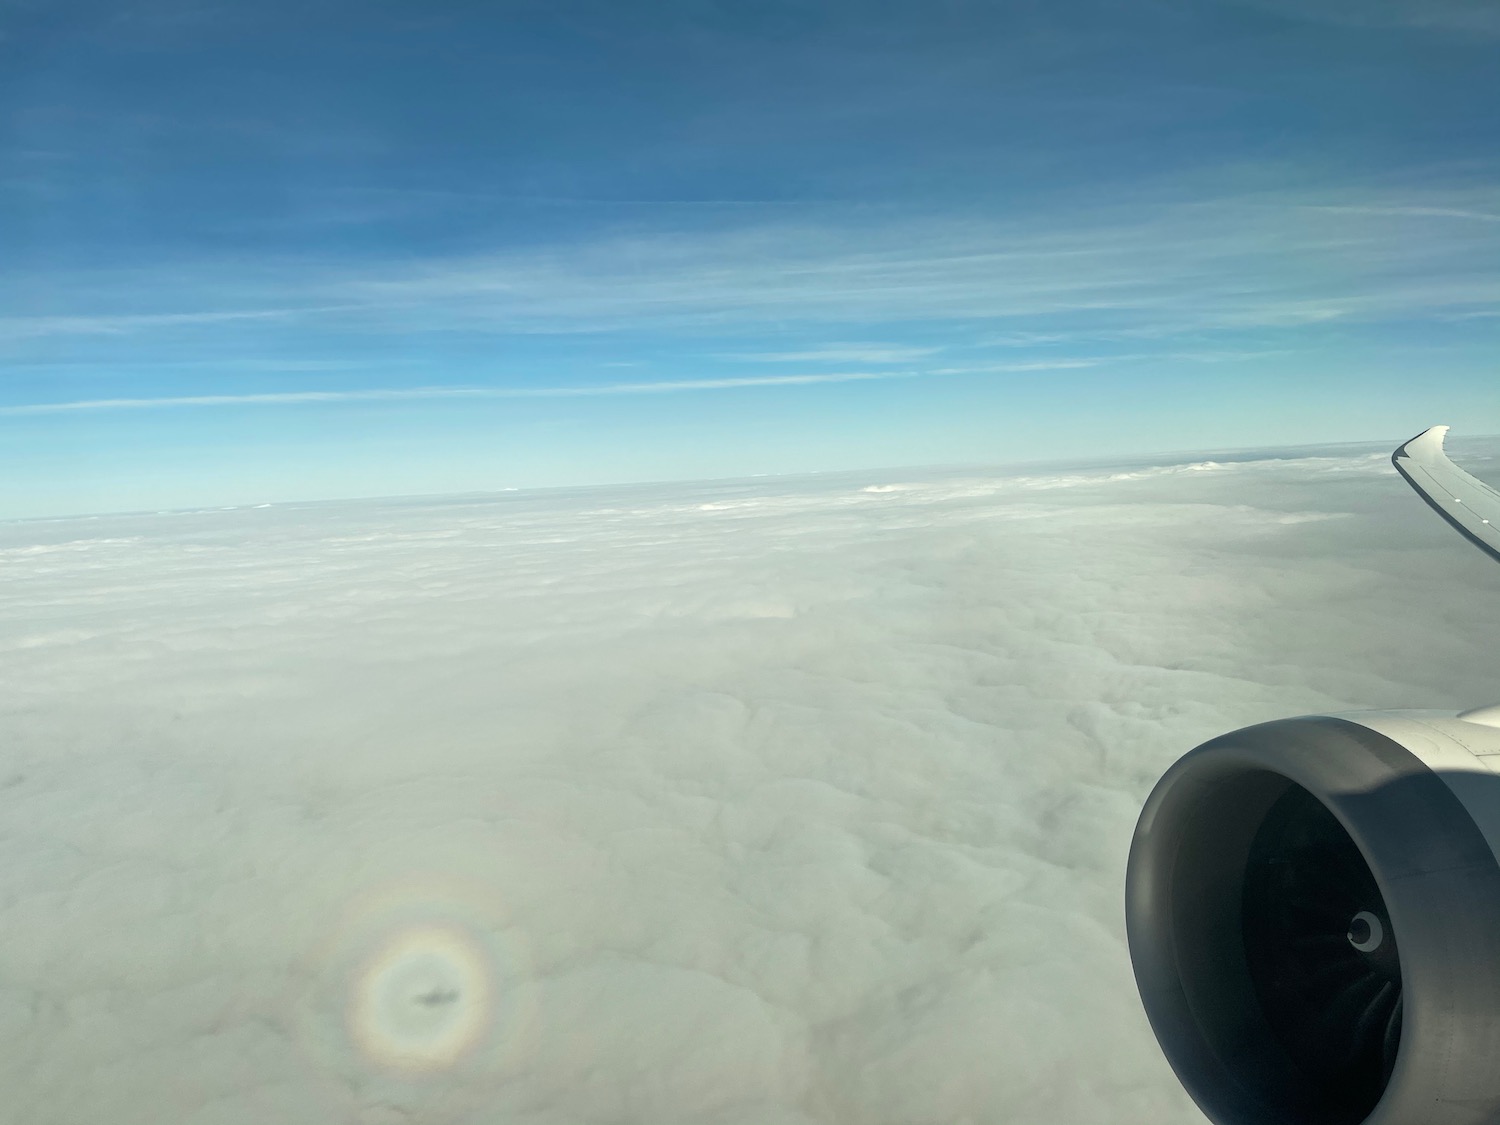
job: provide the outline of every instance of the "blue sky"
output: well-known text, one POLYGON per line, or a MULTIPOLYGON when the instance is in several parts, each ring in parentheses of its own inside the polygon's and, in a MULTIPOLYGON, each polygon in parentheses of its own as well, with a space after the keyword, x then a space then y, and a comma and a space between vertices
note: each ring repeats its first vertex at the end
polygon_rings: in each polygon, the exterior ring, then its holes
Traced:
POLYGON ((1019 2, 479 3, 0 0, 0 517, 372 495, 1403 438, 1437 421, 1470 433, 1500 430, 1500 9, 1489 0, 1032 0, 1019 2))

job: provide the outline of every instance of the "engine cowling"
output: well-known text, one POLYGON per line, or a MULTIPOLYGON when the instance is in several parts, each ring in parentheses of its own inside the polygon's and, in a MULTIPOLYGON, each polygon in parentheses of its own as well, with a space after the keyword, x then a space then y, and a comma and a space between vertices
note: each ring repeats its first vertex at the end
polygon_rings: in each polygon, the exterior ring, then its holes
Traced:
POLYGON ((1465 713, 1391 712, 1304 717, 1255 726, 1214 739, 1185 755, 1158 781, 1141 814, 1128 861, 1126 915, 1130 951, 1143 1004, 1163 1051, 1186 1089, 1211 1120, 1224 1125, 1473 1125, 1500 1120, 1500 707, 1465 713))

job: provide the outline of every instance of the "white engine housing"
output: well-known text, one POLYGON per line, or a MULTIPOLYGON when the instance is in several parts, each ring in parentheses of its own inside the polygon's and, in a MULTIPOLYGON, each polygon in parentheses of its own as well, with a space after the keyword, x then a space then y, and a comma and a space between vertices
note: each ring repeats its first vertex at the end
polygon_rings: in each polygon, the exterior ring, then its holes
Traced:
POLYGON ((1144 1006, 1168 1060, 1203 1112, 1222 1125, 1480 1125, 1500 1118, 1500 706, 1465 712, 1382 712, 1303 717, 1263 724, 1217 738, 1183 756, 1161 779, 1144 806, 1131 850, 1125 895, 1129 946, 1144 1006))

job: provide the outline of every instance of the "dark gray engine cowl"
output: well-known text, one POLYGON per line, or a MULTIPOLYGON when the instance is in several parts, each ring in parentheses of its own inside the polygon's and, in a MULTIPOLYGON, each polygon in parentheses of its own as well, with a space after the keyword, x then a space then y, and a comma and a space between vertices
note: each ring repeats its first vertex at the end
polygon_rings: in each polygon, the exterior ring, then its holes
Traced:
POLYGON ((1144 805, 1130 854, 1125 898, 1129 946, 1144 1006, 1162 1048, 1184 1087, 1218 1125, 1479 1125, 1500 1120, 1500 817, 1500 721, 1491 710, 1464 714, 1384 713, 1283 720, 1225 735, 1191 751, 1166 772, 1144 805))

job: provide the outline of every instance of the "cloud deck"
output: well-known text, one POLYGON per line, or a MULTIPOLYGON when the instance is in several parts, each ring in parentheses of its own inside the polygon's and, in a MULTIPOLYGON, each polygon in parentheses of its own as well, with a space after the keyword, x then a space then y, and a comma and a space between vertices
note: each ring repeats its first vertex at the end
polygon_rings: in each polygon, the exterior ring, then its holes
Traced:
POLYGON ((123 516, 0 524, 0 838, 0 1048, 9 1119, 36 1124, 359 1122, 1196 1122, 1139 1014, 1122 935, 1120 875, 1139 799, 1182 749, 1230 727, 1292 713, 1366 706, 1470 706, 1493 701, 1494 634, 1465 599, 1495 576, 1406 495, 1379 454, 1032 473, 898 473, 123 516), (1388 641, 1425 656, 1403 663, 1388 641))

